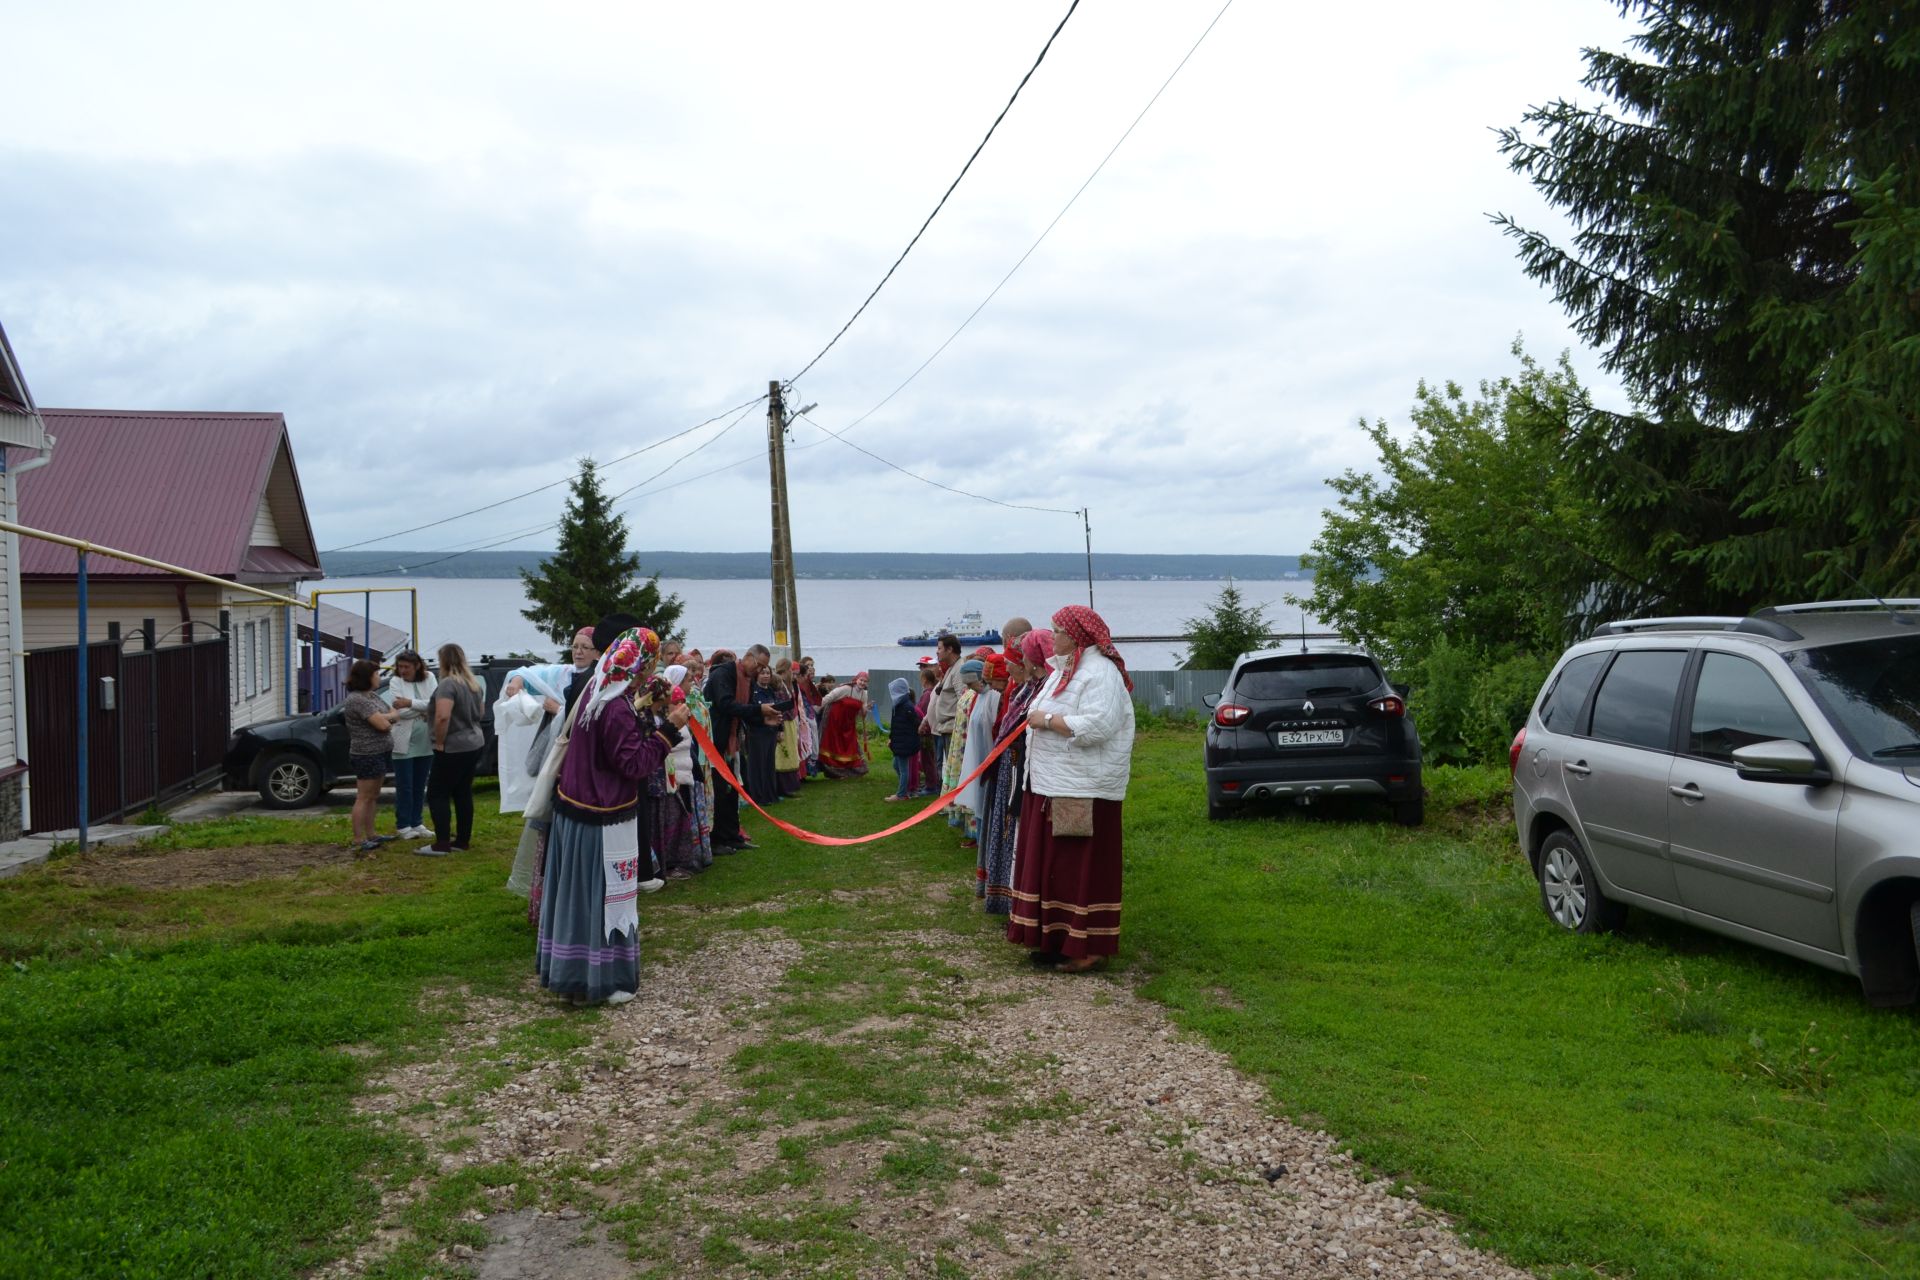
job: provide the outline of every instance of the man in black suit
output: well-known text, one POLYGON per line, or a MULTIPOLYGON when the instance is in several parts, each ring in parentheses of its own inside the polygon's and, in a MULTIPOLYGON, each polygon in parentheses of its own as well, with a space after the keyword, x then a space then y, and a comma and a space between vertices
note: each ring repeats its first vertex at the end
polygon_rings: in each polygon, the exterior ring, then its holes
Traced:
MULTIPOLYGON (((738 777, 738 760, 749 723, 763 720, 769 708, 752 706, 749 692, 760 670, 768 664, 771 654, 766 646, 757 644, 749 647, 739 659, 714 665, 704 686, 712 717, 714 742, 727 756, 729 766, 738 777)), ((714 778, 714 814, 712 840, 716 853, 758 847, 741 832, 738 793, 716 774, 714 778)))

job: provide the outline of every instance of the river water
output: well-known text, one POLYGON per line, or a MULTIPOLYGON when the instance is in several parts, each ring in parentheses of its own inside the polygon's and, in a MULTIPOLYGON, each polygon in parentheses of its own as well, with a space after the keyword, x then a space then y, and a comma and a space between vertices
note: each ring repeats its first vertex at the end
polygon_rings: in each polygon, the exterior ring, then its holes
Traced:
MULTIPOLYGON (((993 628, 1021 614, 1040 624, 1061 605, 1087 603, 1085 582, 1009 580, 869 580, 809 579, 798 582, 801 640, 823 675, 908 666, 926 649, 900 647, 896 638, 938 627, 970 610, 978 610, 993 628)), ((525 652, 558 657, 560 648, 520 615, 527 602, 518 579, 443 579, 386 577, 374 579, 329 579, 322 588, 408 586, 418 588, 422 649, 458 642, 473 656, 525 652)), ((771 593, 766 583, 747 580, 662 580, 661 586, 684 602, 680 623, 690 645, 707 650, 770 641, 771 593)), ((1103 581, 1094 583, 1094 604, 1117 636, 1175 636, 1184 633, 1187 620, 1207 611, 1224 585, 1217 581, 1103 581)), ((1306 594, 1310 580, 1237 582, 1246 601, 1262 605, 1277 630, 1293 631, 1303 626, 1302 610, 1286 602, 1287 594, 1306 594)), ((1140 670, 1173 670, 1185 646, 1178 642, 1123 643, 1128 665, 1140 670)), ((373 619, 408 629, 408 599, 403 595, 372 595, 373 619)), ((328 603, 361 614, 362 597, 333 596, 328 603)))

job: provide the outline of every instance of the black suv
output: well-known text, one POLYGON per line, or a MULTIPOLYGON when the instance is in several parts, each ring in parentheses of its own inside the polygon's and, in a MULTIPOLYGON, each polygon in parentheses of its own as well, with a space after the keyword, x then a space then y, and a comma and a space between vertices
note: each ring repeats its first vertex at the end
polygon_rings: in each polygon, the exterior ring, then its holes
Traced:
MULTIPOLYGON (((343 706, 335 706, 317 715, 304 714, 246 725, 232 733, 224 756, 223 785, 226 790, 257 790, 265 808, 295 809, 320 803, 329 789, 353 778, 343 706)), ((481 724, 486 739, 476 776, 493 776, 497 771, 497 740, 493 725, 492 706, 517 661, 484 662, 474 670, 486 683, 486 711, 481 724)))
POLYGON ((1229 674, 1223 693, 1206 697, 1214 715, 1207 729, 1204 754, 1209 818, 1219 820, 1249 800, 1284 799, 1303 804, 1330 797, 1378 797, 1388 800, 1399 823, 1417 827, 1424 819, 1420 741, 1406 703, 1407 687, 1390 684, 1375 659, 1362 649, 1343 646, 1300 646, 1242 654, 1229 674))

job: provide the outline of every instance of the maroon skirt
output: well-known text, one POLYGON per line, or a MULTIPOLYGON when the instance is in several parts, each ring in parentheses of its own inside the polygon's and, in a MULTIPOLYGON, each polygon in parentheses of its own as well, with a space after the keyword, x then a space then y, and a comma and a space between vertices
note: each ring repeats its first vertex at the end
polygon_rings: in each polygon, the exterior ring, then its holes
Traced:
POLYGON ((1094 799, 1092 837, 1055 837, 1050 830, 1049 797, 1030 791, 1023 797, 1015 843, 1014 872, 1007 936, 1010 942, 1035 950, 1052 951, 1069 958, 1117 954, 1120 925, 1122 865, 1122 801, 1094 799))

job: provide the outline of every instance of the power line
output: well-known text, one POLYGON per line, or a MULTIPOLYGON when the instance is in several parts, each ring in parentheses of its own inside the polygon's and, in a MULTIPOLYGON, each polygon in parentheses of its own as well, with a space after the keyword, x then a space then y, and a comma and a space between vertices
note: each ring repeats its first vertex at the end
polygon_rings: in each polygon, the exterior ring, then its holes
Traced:
MULTIPOLYGON (((508 497, 420 525, 322 551, 322 555, 363 547, 439 526, 506 505, 519 500, 573 482, 580 473, 576 472, 566 477, 508 497)), ((652 442, 600 465, 603 469, 623 462, 690 434, 739 410, 747 410, 767 398, 764 393, 743 404, 736 405, 686 429, 652 442)))
POLYGON ((850 328, 882 289, 914 247, 967 173, 1053 45, 1055 40, 1077 8, 1079 0, 1072 0, 1066 13, 1046 41, 1039 54, 964 165, 905 248, 849 319, 819 352, 797 373, 787 380, 789 385, 795 383, 815 366, 850 328))
MULTIPOLYGON (((961 496, 990 503, 1005 508, 1078 516, 1082 514, 1079 509, 1070 510, 1009 502, 959 489, 911 471, 851 441, 835 436, 848 446, 901 473, 921 482, 961 496)), ((798 415, 828 435, 833 434, 805 414, 798 415)))
MULTIPOLYGON (((438 549, 448 554, 438 554, 436 558, 358 575, 362 577, 396 576, 446 562, 476 551, 491 549, 556 528, 562 522, 557 519, 538 526, 530 527, 502 537, 460 547, 438 549)), ((629 494, 663 476, 691 457, 715 443, 733 429, 759 401, 766 399, 764 395, 738 408, 741 412, 725 428, 650 476, 615 494, 609 500, 610 507, 629 494)), ((762 453, 749 456, 638 496, 643 497, 666 491, 762 457, 762 453)))
MULTIPOLYGON (((933 352, 900 383, 876 404, 837 432, 821 427, 830 437, 851 445, 843 436, 879 411, 909 385, 944 352, 991 302, 1040 246, 1106 166, 1171 84, 1232 5, 1233 0, 1227 0, 1215 16, 1112 147, 1041 233, 986 296, 933 352)), ((815 445, 801 445, 798 449, 811 448, 815 445)))

